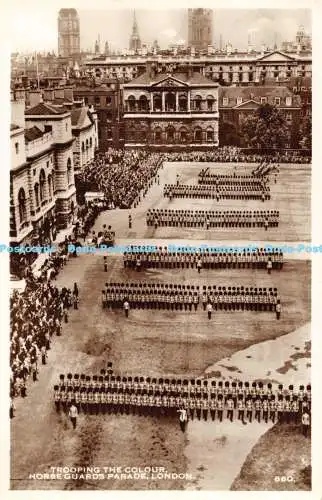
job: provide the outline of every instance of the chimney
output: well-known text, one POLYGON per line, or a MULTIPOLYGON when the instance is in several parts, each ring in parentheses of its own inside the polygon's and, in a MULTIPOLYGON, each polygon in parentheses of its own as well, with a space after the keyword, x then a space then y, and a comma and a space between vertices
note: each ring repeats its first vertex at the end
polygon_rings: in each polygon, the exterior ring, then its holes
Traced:
POLYGON ((43 95, 44 101, 53 101, 54 99, 54 90, 52 89, 46 89, 43 91, 43 95))
POLYGON ((25 109, 25 101, 23 100, 15 100, 11 101, 11 123, 20 127, 25 128, 25 115, 24 117, 25 109))
POLYGON ((43 102, 41 90, 30 90, 29 94, 29 98, 30 106, 33 107, 37 105, 42 102, 43 102))
POLYGON ((54 90, 54 98, 60 99, 64 99, 64 89, 62 88, 57 88, 55 89, 54 90))
POLYGON ((69 100, 74 101, 73 93, 73 89, 72 86, 68 86, 67 88, 67 85, 64 89, 64 99, 71 99, 69 100))

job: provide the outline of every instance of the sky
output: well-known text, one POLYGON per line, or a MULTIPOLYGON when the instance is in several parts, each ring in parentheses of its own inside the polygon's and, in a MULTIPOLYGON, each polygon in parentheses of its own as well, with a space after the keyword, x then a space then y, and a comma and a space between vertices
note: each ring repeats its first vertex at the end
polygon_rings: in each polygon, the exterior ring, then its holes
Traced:
MULTIPOLYGON (((265 45, 273 46, 276 37, 277 44, 284 40, 294 40, 297 29, 302 24, 307 32, 311 33, 311 10, 305 9, 215 9, 213 15, 214 45, 219 47, 220 34, 225 45, 229 41, 235 48, 245 49, 247 45, 248 31, 253 30, 256 41, 257 48, 261 47, 262 41, 265 45)), ((19 10, 13 10, 9 13, 6 25, 6 39, 10 44, 10 50, 23 52, 36 50, 41 51, 57 51, 57 20, 59 8, 49 4, 45 6, 41 5, 36 9, 28 7, 29 3, 21 3, 19 10)), ((79 7, 81 50, 93 50, 96 38, 100 35, 102 50, 107 40, 112 50, 128 48, 133 21, 133 10, 128 9, 106 10, 85 10, 79 7)), ((162 48, 166 48, 169 44, 181 40, 187 40, 187 9, 159 10, 136 9, 136 16, 141 40, 149 46, 156 38, 162 48)))

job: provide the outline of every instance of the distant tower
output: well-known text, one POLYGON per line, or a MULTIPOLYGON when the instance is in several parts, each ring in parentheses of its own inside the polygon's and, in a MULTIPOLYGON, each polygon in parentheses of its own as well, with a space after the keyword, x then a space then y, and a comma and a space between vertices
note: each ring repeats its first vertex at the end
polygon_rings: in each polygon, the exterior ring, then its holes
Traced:
POLYGON ((95 42, 95 47, 94 51, 95 55, 98 55, 100 53, 99 46, 99 42, 97 39, 95 42))
POLYGON ((137 24, 135 11, 134 10, 133 17, 133 21, 132 32, 129 43, 129 49, 134 51, 135 52, 136 52, 141 49, 141 41, 138 30, 138 26, 137 24))
POLYGON ((79 17, 76 9, 73 8, 69 9, 60 9, 58 17, 58 55, 62 57, 70 57, 80 53, 80 28, 79 17))
POLYGON ((296 34, 296 38, 295 41, 296 45, 303 45, 303 44, 305 37, 305 32, 304 27, 305 26, 301 25, 298 30, 296 34))
POLYGON ((104 54, 107 55, 109 55, 109 46, 107 41, 106 40, 105 45, 104 54))
POLYGON ((223 38, 221 33, 220 35, 219 44, 219 49, 221 53, 223 49, 223 38))
POLYGON ((198 50, 207 50, 209 45, 213 46, 213 11, 210 9, 188 9, 188 45, 198 50))

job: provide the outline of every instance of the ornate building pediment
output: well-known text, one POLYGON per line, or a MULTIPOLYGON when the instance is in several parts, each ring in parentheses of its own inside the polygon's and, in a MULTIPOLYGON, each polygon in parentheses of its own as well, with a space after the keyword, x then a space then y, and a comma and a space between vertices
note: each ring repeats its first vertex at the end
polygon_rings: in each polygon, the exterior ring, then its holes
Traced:
POLYGON ((165 87, 182 88, 187 88, 188 86, 185 82, 181 81, 170 76, 168 76, 152 86, 152 88, 161 88, 165 87))
POLYGON ((279 51, 275 51, 271 53, 263 56, 263 57, 258 58, 258 61, 269 62, 288 62, 295 61, 295 59, 294 58, 279 51))
POLYGON ((255 110, 259 108, 260 104, 254 100, 252 99, 235 106, 234 109, 243 110, 255 110))

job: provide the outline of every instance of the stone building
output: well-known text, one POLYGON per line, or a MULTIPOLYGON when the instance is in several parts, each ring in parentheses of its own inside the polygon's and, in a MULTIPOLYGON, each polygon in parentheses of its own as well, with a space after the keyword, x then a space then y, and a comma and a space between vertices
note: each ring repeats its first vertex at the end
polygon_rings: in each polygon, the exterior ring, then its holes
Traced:
POLYGON ((152 67, 149 67, 147 73, 123 86, 124 98, 124 113, 125 147, 144 147, 148 146, 152 149, 161 150, 190 149, 206 149, 218 146, 218 85, 200 74, 196 74, 189 71, 185 73, 161 74, 155 74, 152 67))
POLYGON ((60 9, 58 17, 58 54, 60 57, 64 57, 68 58, 76 54, 80 54, 80 28, 79 17, 77 11, 73 7, 68 9, 60 9))
POLYGON ((220 140, 220 145, 239 145, 237 138, 240 130, 240 123, 244 117, 255 112, 260 105, 269 104, 276 107, 281 111, 285 118, 289 133, 286 148, 297 148, 299 139, 299 131, 301 111, 301 99, 285 86, 276 86, 272 87, 264 86, 254 87, 221 87, 219 92, 220 140))
POLYGON ((213 11, 210 9, 202 9, 188 9, 188 45, 199 51, 203 50, 207 50, 209 46, 212 46, 213 42, 213 11))
POLYGON ((312 55, 310 51, 286 53, 279 51, 244 52, 227 50, 226 54, 220 51, 213 54, 200 54, 194 57, 190 54, 182 55, 173 53, 165 55, 156 54, 125 56, 118 55, 106 57, 99 60, 92 59, 84 62, 83 68, 88 74, 100 78, 110 78, 117 79, 123 82, 128 82, 140 76, 146 72, 149 65, 154 65, 156 73, 167 73, 169 68, 176 72, 182 72, 182 68, 190 64, 193 71, 200 73, 214 81, 224 85, 234 84, 239 86, 260 85, 270 85, 275 82, 293 77, 312 77, 312 55))
POLYGON ((83 99, 86 105, 93 107, 97 116, 97 123, 98 145, 100 151, 106 151, 110 147, 118 148, 123 146, 123 110, 122 93, 119 82, 114 80, 98 86, 75 86, 73 92, 75 99, 83 99))

